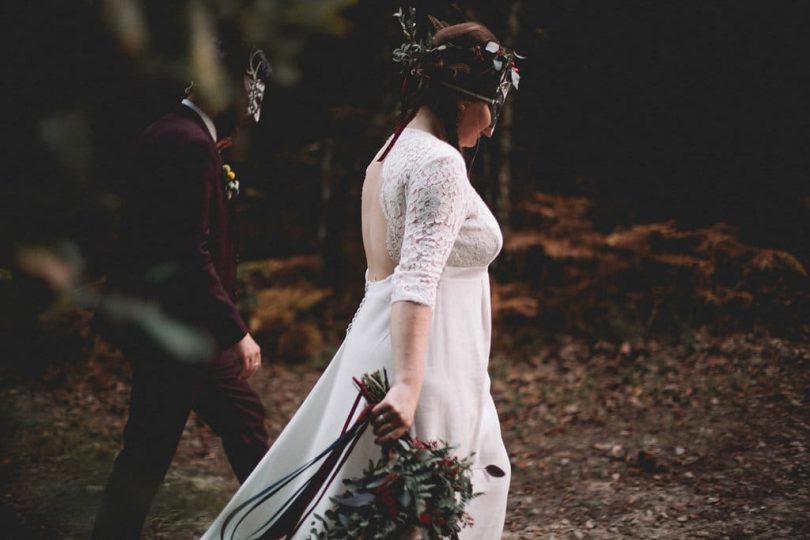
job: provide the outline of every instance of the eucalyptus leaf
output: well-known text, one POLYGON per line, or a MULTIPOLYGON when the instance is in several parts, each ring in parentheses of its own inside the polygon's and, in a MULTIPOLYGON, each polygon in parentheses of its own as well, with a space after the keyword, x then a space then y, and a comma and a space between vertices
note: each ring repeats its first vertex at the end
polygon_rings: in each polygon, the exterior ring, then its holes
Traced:
POLYGON ((381 477, 367 484, 366 483, 366 487, 370 489, 378 487, 385 483, 386 479, 385 477, 381 477))
POLYGON ((411 493, 406 489, 404 490, 403 490, 399 497, 399 501, 402 507, 407 507, 411 504, 412 498, 411 493))
POLYGON ((512 84, 516 90, 519 88, 520 76, 518 72, 514 69, 511 72, 511 76, 512 84))
POLYGON ((330 499, 337 504, 350 507, 364 507, 374 502, 375 497, 372 493, 362 492, 357 494, 346 497, 331 497, 330 499))

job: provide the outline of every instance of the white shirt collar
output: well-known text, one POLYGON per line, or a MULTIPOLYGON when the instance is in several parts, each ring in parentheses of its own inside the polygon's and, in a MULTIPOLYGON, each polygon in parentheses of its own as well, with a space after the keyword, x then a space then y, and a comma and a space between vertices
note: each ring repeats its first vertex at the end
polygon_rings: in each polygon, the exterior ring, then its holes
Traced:
POLYGON ((181 101, 182 104, 188 107, 198 114, 203 121, 209 132, 214 142, 218 141, 217 140, 217 133, 216 128, 214 123, 208 115, 198 107, 190 100, 186 98, 181 101))

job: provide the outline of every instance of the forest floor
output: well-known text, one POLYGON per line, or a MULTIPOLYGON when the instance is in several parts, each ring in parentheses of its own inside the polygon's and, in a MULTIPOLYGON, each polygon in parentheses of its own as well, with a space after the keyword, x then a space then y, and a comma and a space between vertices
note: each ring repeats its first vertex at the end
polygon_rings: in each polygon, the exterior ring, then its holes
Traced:
MULTIPOLYGON (((698 332, 689 343, 666 345, 649 340, 616 344, 586 341, 565 336, 549 338, 516 351, 494 353, 491 365, 493 389, 513 470, 505 538, 730 538, 810 538, 810 348, 809 344, 745 334, 717 338, 698 332)), ((99 344, 90 359, 51 371, 37 384, 6 386, 0 391, 2 439, 0 522, 4 538, 23 539, 87 538, 120 438, 128 399, 127 369, 117 353, 99 344)), ((217 438, 193 416, 147 522, 145 539, 196 539, 237 487, 217 438)), ((319 376, 320 366, 270 363, 251 379, 269 411, 268 428, 275 437, 319 376)))

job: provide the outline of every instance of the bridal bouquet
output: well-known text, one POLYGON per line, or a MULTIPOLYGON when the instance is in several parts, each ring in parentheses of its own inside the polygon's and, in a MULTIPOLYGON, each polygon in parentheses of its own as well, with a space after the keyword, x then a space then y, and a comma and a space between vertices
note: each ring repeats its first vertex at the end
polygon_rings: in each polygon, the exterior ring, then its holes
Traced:
MULTIPOLYGON (((472 519, 465 511, 466 504, 479 494, 473 492, 470 474, 472 456, 462 459, 455 457, 450 446, 443 442, 425 442, 405 436, 384 448, 382 456, 376 463, 372 461, 360 477, 343 480, 348 489, 338 497, 331 497, 332 508, 314 518, 322 523, 324 530, 319 530, 314 520, 308 537, 313 540, 350 538, 355 539, 410 539, 418 532, 430 539, 457 538, 461 528, 472 525, 472 519)), ((311 460, 266 486, 230 511, 220 526, 220 539, 255 538, 274 540, 292 537, 305 523, 350 455, 369 423, 371 409, 384 398, 390 387, 385 370, 364 375, 360 380, 354 379, 358 394, 340 436, 311 460), (283 501, 275 503, 273 512, 262 510, 264 504, 275 498, 294 481, 300 486, 283 501), (264 522, 250 532, 245 530, 247 517, 265 511, 264 522), (362 399, 367 403, 356 417, 355 413, 362 399)), ((492 474, 503 475, 495 465, 486 468, 492 474)))
MULTIPOLYGON (((460 459, 452 454, 453 448, 442 442, 427 442, 405 436, 384 449, 383 456, 375 463, 371 461, 360 477, 343 480, 348 489, 340 496, 330 498, 334 505, 324 516, 316 515, 323 525, 323 531, 313 527, 310 532, 310 539, 333 539, 352 538, 375 539, 412 538, 415 532, 422 532, 424 537, 432 539, 457 538, 462 527, 472 526, 472 518, 465 511, 466 503, 479 494, 474 493, 470 477, 471 457, 460 459)), ((388 378, 376 371, 354 382, 369 402, 379 402, 388 390, 388 378)))

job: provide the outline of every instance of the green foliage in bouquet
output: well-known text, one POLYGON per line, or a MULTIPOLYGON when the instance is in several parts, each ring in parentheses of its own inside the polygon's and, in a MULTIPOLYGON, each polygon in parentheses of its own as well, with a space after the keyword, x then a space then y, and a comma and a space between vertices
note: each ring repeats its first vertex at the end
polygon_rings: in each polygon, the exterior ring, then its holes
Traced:
MULTIPOLYGON (((417 530, 430 539, 457 538, 461 528, 472 525, 472 517, 465 512, 466 504, 480 493, 473 493, 470 471, 473 455, 460 459, 452 453, 453 448, 446 443, 433 441, 427 442, 405 436, 386 448, 377 463, 371 461, 360 477, 343 480, 348 488, 342 495, 330 498, 334 505, 324 516, 314 516, 323 524, 324 530, 319 530, 314 520, 309 539, 341 539, 345 538, 380 539, 412 538, 417 530)), ((381 398, 388 389, 387 377, 376 372, 356 382, 361 391, 381 398)))

